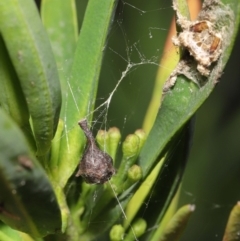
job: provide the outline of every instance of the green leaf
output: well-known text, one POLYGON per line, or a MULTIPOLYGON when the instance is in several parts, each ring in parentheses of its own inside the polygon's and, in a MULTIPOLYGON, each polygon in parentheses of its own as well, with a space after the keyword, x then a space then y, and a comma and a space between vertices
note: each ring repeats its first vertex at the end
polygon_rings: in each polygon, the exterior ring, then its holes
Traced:
POLYGON ((42 241, 42 239, 40 238, 33 238, 28 235, 28 234, 12 229, 8 226, 6 225, 0 224, 0 240, 3 241, 42 241))
POLYGON ((139 219, 135 220, 131 228, 128 233, 125 237, 124 240, 127 241, 133 241, 137 239, 138 238, 144 234, 142 233, 145 233, 147 226, 147 224, 145 220, 141 218, 137 218, 139 219))
POLYGON ((100 69, 103 56, 103 52, 108 32, 115 9, 116 0, 111 0, 101 1, 89 0, 79 38, 70 76, 68 84, 67 96, 66 100, 64 117, 65 123, 65 128, 61 142, 59 165, 59 175, 58 179, 61 186, 65 186, 68 179, 72 175, 78 164, 80 158, 80 154, 84 146, 84 136, 77 123, 81 119, 87 116, 89 121, 91 121, 92 111, 94 107, 100 69))
MULTIPOLYGON (((149 203, 148 208, 143 207, 143 209, 139 210, 137 216, 141 215, 142 211, 145 210, 144 218, 150 227, 157 226, 162 222, 163 218, 167 211, 179 187, 184 170, 186 165, 189 152, 191 144, 193 130, 192 126, 193 124, 191 120, 189 124, 188 122, 176 135, 169 145, 170 146, 167 153, 161 168, 158 178, 155 182, 150 192, 147 199, 149 203), (151 196, 153 193, 158 202, 151 202, 151 196)), ((155 234, 154 230, 146 233, 144 237, 148 240, 157 241, 158 239, 155 234)))
MULTIPOLYGON (((76 9, 75 0, 62 1, 56 0, 42 0, 41 3, 41 14, 42 20, 50 40, 54 55, 56 61, 60 79, 61 84, 62 94, 63 103, 65 103, 66 98, 67 82, 69 78, 70 72, 72 65, 75 50, 78 36, 78 31, 77 16, 76 9)), ((61 112, 61 118, 65 117, 64 116, 65 110, 65 105, 63 105, 61 112)))
POLYGON ((155 181, 156 182, 163 164, 163 161, 162 158, 154 168, 147 178, 141 183, 141 185, 134 194, 127 206, 126 209, 126 216, 128 217, 127 220, 124 220, 124 227, 127 228, 131 223, 139 209, 141 208, 142 204, 147 197, 151 192, 152 191, 151 189, 154 185, 155 181))
POLYGON ((30 126, 29 119, 29 113, 26 101, 23 94, 17 75, 9 57, 7 50, 4 43, 1 34, 0 37, 0 64, 1 62, 0 69, 0 87, 1 91, 0 100, 0 105, 15 121, 21 129, 25 135, 27 139, 29 144, 34 152, 36 151, 36 146, 32 131, 30 126))
MULTIPOLYGON (((62 97, 63 103, 66 103, 67 93, 67 82, 69 78, 77 40, 78 35, 78 31, 75 1, 73 0, 68 1, 48 0, 43 0, 41 3, 41 15, 43 23, 45 27, 50 40, 54 55, 57 64, 61 85, 62 93, 62 97)), ((50 171, 52 176, 58 176, 54 174, 59 170, 57 168, 59 156, 59 151, 60 143, 62 132, 64 125, 63 121, 59 121, 60 125, 59 124, 58 128, 62 129, 57 131, 57 137, 55 136, 51 153, 51 159, 49 163, 47 163, 49 171, 50 171), (55 147, 55 146, 58 146, 57 151, 55 147)), ((65 109, 66 105, 62 104, 61 113, 62 119, 64 119, 65 109)))
MULTIPOLYGON (((214 67, 205 85, 200 88, 191 81, 182 75, 178 76, 176 84, 170 93, 166 95, 157 116, 156 120, 140 155, 139 163, 143 169, 143 175, 146 176, 153 167, 156 161, 158 156, 163 154, 163 150, 173 137, 178 130, 186 123, 208 97, 214 88, 218 80, 221 75, 231 53, 232 46, 234 42, 238 28, 239 22, 239 18, 234 18, 234 15, 231 15, 232 19, 229 18, 228 12, 223 12, 225 23, 226 32, 228 32, 228 37, 231 41, 229 45, 224 47, 222 55, 214 67), (154 144, 158 142, 158 146, 154 144)), ((240 4, 235 1, 239 9, 240 4)))
POLYGON ((28 148, 26 140, 21 132, 13 121, 0 109, 0 191, 0 217, 2 221, 14 229, 16 229, 30 234, 35 237, 43 236, 61 229, 61 219, 60 210, 50 183, 43 169, 28 148))
POLYGON ((223 241, 234 241, 239 240, 239 236, 240 220, 240 202, 238 202, 233 208, 230 214, 227 224, 223 239, 223 241))
MULTIPOLYGON (((139 161, 140 165, 143 169, 143 175, 147 175, 151 171, 159 156, 161 157, 167 151, 175 148, 182 140, 182 135, 178 135, 176 134, 197 110, 210 94, 214 88, 217 81, 223 70, 229 56, 230 56, 232 44, 223 47, 223 53, 217 64, 213 68, 212 72, 205 85, 200 88, 196 86, 193 82, 189 80, 183 75, 179 76, 175 85, 171 92, 167 94, 158 113, 156 120, 141 154, 139 161), (175 142, 170 141, 174 138, 175 142), (154 144, 158 142, 158 146, 154 144)), ((222 9, 222 20, 224 24, 224 28, 232 42, 233 43, 235 39, 237 28, 233 29, 233 26, 238 25, 239 19, 232 17, 234 16, 228 7, 224 6, 222 9), (237 23, 234 25, 234 20, 237 23)), ((181 180, 181 175, 179 175, 183 170, 181 165, 179 171, 175 172, 176 177, 175 181, 171 184, 166 181, 165 185, 172 186, 169 190, 169 195, 160 213, 156 223, 149 224, 152 226, 161 220, 176 190, 176 188, 181 180)), ((176 163, 181 163, 180 159, 184 154, 177 148, 176 154, 170 150, 169 155, 172 153, 177 156, 172 158, 176 160, 176 163)), ((173 171, 175 166, 171 167, 167 164, 169 170, 173 171)), ((154 221, 154 212, 149 220, 154 221)), ((160 176, 161 177, 167 176, 162 174, 164 174, 161 169, 160 176)), ((151 216, 151 212, 148 211, 149 217, 151 216)), ((156 188, 157 190, 161 190, 162 188, 156 188)), ((150 241, 153 238, 148 237, 150 241)), ((174 180, 173 176, 171 180, 174 180)), ((163 181, 163 178, 159 179, 163 181)))
MULTIPOLYGON (((178 10, 178 13, 185 17, 186 17, 186 19, 190 20, 190 15, 188 5, 187 0, 173 0, 173 5, 175 10, 176 10, 175 8, 179 9, 178 10)), ((178 18, 178 14, 176 14, 177 16, 178 18)))
MULTIPOLYGON (((41 3, 41 15, 43 23, 45 27, 50 40, 54 55, 57 65, 59 71, 60 83, 61 81, 62 97, 63 103, 66 103, 67 99, 67 91, 68 87, 67 82, 69 78, 73 60, 78 35, 78 31, 76 11, 75 1, 73 0, 66 1, 52 0, 43 0, 41 3)), ((58 199, 59 205, 61 206, 62 220, 62 232, 64 232, 66 228, 70 218, 68 209, 65 198, 66 198, 61 186, 60 188, 57 178, 58 176, 58 164, 60 148, 60 142, 62 134, 64 127, 64 122, 60 119, 58 127, 55 137, 52 141, 51 154, 50 161, 47 163, 48 167, 49 175, 51 176, 54 189, 58 199)), ((61 114, 63 120, 64 118, 66 105, 64 104, 61 109, 61 114)), ((74 235, 72 231, 71 233, 72 237, 74 235)))
POLYGON ((60 87, 57 70, 53 55, 51 49, 50 44, 39 17, 38 11, 33 0, 27 0, 23 2, 19 0, 10 0, 8 1, 0 0, 0 29, 11 59, 21 84, 23 92, 25 96, 31 118, 38 151, 38 155, 44 155, 49 151, 52 139, 54 135, 57 125, 59 116, 61 101, 61 96, 60 87))
POLYGON ((193 205, 185 205, 179 209, 170 221, 163 232, 159 237, 155 237, 154 241, 155 240, 162 241, 177 241, 179 240, 182 233, 186 227, 186 226, 191 215, 195 209, 195 206, 193 205))

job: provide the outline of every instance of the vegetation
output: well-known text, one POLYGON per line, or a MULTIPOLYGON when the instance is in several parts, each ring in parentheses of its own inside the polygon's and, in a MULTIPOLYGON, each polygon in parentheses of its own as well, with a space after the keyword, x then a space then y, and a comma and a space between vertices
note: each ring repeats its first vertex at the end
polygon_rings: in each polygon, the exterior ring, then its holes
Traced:
MULTIPOLYGON (((212 37, 211 53, 217 50, 222 53, 207 66, 187 54, 190 50, 186 44, 181 43, 179 51, 173 48, 163 51, 164 56, 159 64, 155 58, 146 58, 136 44, 130 45, 117 15, 128 5, 142 13, 146 12, 126 2, 110 0, 102 1, 89 0, 86 9, 80 1, 41 0, 40 15, 36 4, 31 0, 25 0, 25 5, 19 0, 0 0, 0 82, 1 86, 0 105, 0 217, 0 240, 6 241, 79 240, 152 240, 179 240, 196 205, 186 204, 176 211, 183 173, 186 166, 192 136, 193 116, 211 93, 219 79, 230 56, 239 27, 240 15, 240 4, 238 0, 204 1, 210 4, 205 10, 217 34, 211 32, 211 26, 198 32, 206 31, 212 37), (82 175, 82 171, 78 171, 79 161, 84 154, 86 141, 84 133, 78 126, 78 122, 87 118, 88 126, 92 126, 94 134, 99 128, 96 138, 99 149, 112 157, 116 172, 111 179, 103 184, 95 185, 84 182, 83 178, 75 175, 82 175), (153 80, 139 100, 139 107, 133 108, 136 104, 135 94, 140 94, 135 80, 132 88, 123 83, 133 70, 146 65, 158 68, 155 88, 153 80), (108 56, 105 49, 108 49, 126 64, 124 68, 119 60, 116 71, 122 70, 116 84, 109 76, 109 70, 105 71, 108 56), (126 45, 126 57, 119 51, 111 48, 111 35, 117 22, 126 45), (119 129, 124 125, 111 119, 124 120, 124 113, 129 112, 129 105, 133 112, 143 109, 136 119, 126 121, 126 128, 119 129), (176 79, 176 83, 168 88, 166 93, 161 97, 165 82, 170 74, 176 79), (203 77, 196 69, 200 62, 200 67, 209 68, 210 74, 203 77), (184 61, 184 71, 173 72, 175 65, 180 61, 184 61), (125 94, 131 94, 131 103, 124 100, 125 94), (136 55, 131 53, 133 47, 140 61, 135 61, 136 55), (114 123, 117 127, 106 128, 114 123), (218 38, 223 41, 218 47, 218 38), (150 202, 154 197, 158 202, 150 202), (143 124, 143 129, 136 129, 143 124)), ((235 240, 239 232, 239 202, 232 209, 223 239, 225 241, 235 240)), ((180 17, 190 22, 188 8, 185 0, 173 0, 178 22, 180 17)), ((179 32, 184 32, 184 25, 178 24, 179 32)), ((133 17, 129 16, 130 20, 124 17, 130 27, 133 17)), ((172 11, 169 7, 165 17, 171 16, 172 11)), ((143 77, 150 79, 152 69, 143 77)), ((117 45, 119 37, 113 38, 117 45)), ((86 136, 90 133, 85 127, 86 136)), ((85 175, 85 181, 94 182, 89 180, 85 175)))

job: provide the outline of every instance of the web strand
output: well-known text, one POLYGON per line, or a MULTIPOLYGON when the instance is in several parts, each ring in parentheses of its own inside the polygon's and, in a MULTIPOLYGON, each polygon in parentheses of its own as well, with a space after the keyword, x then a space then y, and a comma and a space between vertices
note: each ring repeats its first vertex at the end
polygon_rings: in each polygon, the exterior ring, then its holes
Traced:
MULTIPOLYGON (((108 182, 114 194, 116 200, 117 200, 119 207, 120 208, 123 215, 126 221, 127 220, 128 220, 125 212, 120 202, 114 189, 112 185, 110 179, 108 182)), ((131 230, 133 234, 135 241, 139 241, 138 240, 136 236, 135 232, 130 223, 129 225, 131 230)))

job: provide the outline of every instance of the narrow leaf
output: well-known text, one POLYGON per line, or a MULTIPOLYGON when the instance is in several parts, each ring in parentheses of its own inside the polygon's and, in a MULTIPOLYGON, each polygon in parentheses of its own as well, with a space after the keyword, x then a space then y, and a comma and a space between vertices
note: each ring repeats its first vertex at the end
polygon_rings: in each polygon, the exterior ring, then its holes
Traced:
POLYGON ((1 35, 0 36, 0 64, 1 62, 0 69, 0 88, 1 92, 0 99, 0 105, 15 121, 21 129, 25 135, 28 140, 29 145, 34 152, 36 151, 36 146, 32 131, 30 126, 29 119, 30 118, 28 109, 27 104, 22 91, 19 80, 10 59, 6 48, 1 35))
POLYGON ((240 226, 240 202, 238 202, 234 207, 231 212, 228 220, 225 232, 223 239, 223 241, 235 241, 239 240, 240 236, 239 234, 240 226))
MULTIPOLYGON (((78 32, 77 17, 76 9, 75 0, 62 1, 56 0, 42 0, 41 3, 41 17, 46 30, 50 40, 54 55, 57 65, 59 75, 62 89, 62 93, 63 103, 65 103, 66 96, 67 82, 69 78, 71 69, 78 36, 78 32)), ((64 104, 61 111, 62 115, 62 119, 65 107, 64 104)))
MULTIPOLYGON (((152 168, 157 159, 176 132, 188 121, 210 94, 214 88, 217 81, 221 75, 225 65, 230 55, 232 47, 232 43, 234 43, 235 38, 238 28, 239 22, 239 18, 236 18, 233 11, 235 8, 231 10, 228 6, 226 10, 223 7, 222 15, 222 20, 224 24, 224 28, 226 32, 225 35, 228 39, 225 43, 222 55, 214 67, 205 85, 200 88, 195 84, 184 76, 183 75, 177 76, 177 81, 174 87, 166 96, 158 113, 156 120, 140 155, 139 163, 143 169, 143 176, 147 175, 152 168), (158 145, 154 144, 158 142, 158 145)), ((235 1, 239 9, 240 4, 235 1)))
POLYGON ((31 0, 27 0, 23 2, 20 0, 0 0, 0 30, 12 61, 20 81, 28 106, 31 117, 39 155, 44 155, 48 151, 57 126, 61 102, 60 86, 56 66, 48 38, 43 28, 35 3, 31 0))
POLYGON ((3 241, 44 241, 40 238, 33 238, 27 234, 13 229, 6 225, 2 224, 0 226, 0 240, 3 241))
POLYGON ((48 179, 43 169, 28 148, 26 140, 21 132, 13 121, 0 109, 0 191, 0 219, 5 223, 14 229, 31 234, 35 237, 43 236, 61 229, 61 219, 59 207, 56 200, 55 195, 48 179))
MULTIPOLYGON (((160 171, 158 178, 155 183, 152 189, 148 200, 147 201, 149 204, 147 208, 143 207, 138 213, 138 215, 141 215, 141 211, 145 210, 144 218, 151 227, 160 225, 179 187, 184 170, 186 165, 189 152, 191 144, 192 130, 192 124, 190 120, 190 123, 187 123, 182 130, 177 133, 172 141, 171 141, 169 149, 163 164, 162 163, 163 167, 160 171), (158 202, 154 202, 151 195, 152 195, 158 200, 158 202)), ((152 241, 158 241, 158 237, 156 237, 154 230, 146 233, 144 237, 152 241)))
POLYGON ((98 1, 90 0, 88 3, 75 54, 72 68, 68 85, 66 104, 64 116, 65 124, 65 128, 63 136, 61 140, 61 149, 59 164, 59 181, 63 187, 69 178, 75 170, 80 158, 80 154, 84 146, 84 136, 77 123, 81 118, 88 116, 88 121, 90 121, 94 106, 101 64, 103 56, 103 52, 108 32, 115 9, 115 0, 98 1))
POLYGON ((181 207, 173 217, 170 221, 161 235, 157 240, 160 241, 177 241, 179 240, 181 235, 185 228, 192 213, 195 209, 195 206, 193 205, 186 205, 182 207, 181 207))

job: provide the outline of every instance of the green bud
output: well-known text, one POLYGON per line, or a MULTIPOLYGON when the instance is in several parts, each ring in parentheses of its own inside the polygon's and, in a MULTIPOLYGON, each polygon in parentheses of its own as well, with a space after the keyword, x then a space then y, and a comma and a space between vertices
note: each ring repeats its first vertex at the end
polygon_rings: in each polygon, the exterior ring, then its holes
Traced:
POLYGON ((122 225, 115 225, 111 228, 110 235, 110 240, 113 241, 119 241, 123 240, 124 236, 124 227, 123 229, 122 225))
POLYGON ((98 144, 100 149, 103 151, 108 153, 108 148, 109 150, 108 145, 109 136, 108 133, 104 130, 99 130, 96 137, 96 140, 98 144))
POLYGON ((142 171, 141 167, 137 165, 134 165, 128 169, 127 178, 125 182, 120 186, 121 190, 122 193, 125 189, 126 190, 142 178, 142 171))
POLYGON ((132 158, 132 157, 137 155, 138 153, 139 145, 140 141, 138 136, 135 134, 132 134, 128 135, 123 143, 122 149, 124 157, 127 158, 132 158))
POLYGON ((138 238, 144 234, 146 230, 147 226, 147 224, 145 220, 141 218, 140 218, 136 220, 133 224, 131 228, 130 228, 128 233, 125 239, 123 240, 126 241, 134 241, 136 236, 136 238, 138 238))
POLYGON ((127 177, 129 168, 135 163, 138 156, 139 144, 139 137, 135 134, 132 134, 128 135, 123 143, 122 149, 123 153, 123 159, 122 157, 121 163, 116 175, 113 178, 113 184, 115 184, 118 190, 123 190, 124 186, 122 185, 125 181, 127 177))
POLYGON ((139 237, 145 233, 147 226, 147 224, 145 220, 141 218, 138 219, 134 222, 132 227, 135 233, 136 237, 139 237))
POLYGON ((135 133, 139 138, 139 152, 140 152, 147 138, 147 136, 144 130, 140 129, 139 129, 135 131, 135 133))
POLYGON ((118 128, 114 127, 112 129, 111 127, 108 131, 109 141, 108 139, 109 145, 108 143, 109 150, 108 154, 112 157, 113 160, 115 160, 117 151, 121 137, 121 134, 118 128))
POLYGON ((133 165, 130 169, 129 167, 128 174, 128 178, 134 182, 135 182, 141 179, 142 177, 142 171, 141 167, 137 165, 133 165))
POLYGON ((113 127, 109 129, 108 132, 109 135, 111 140, 117 140, 117 144, 119 142, 121 138, 121 134, 118 128, 117 127, 113 127))

